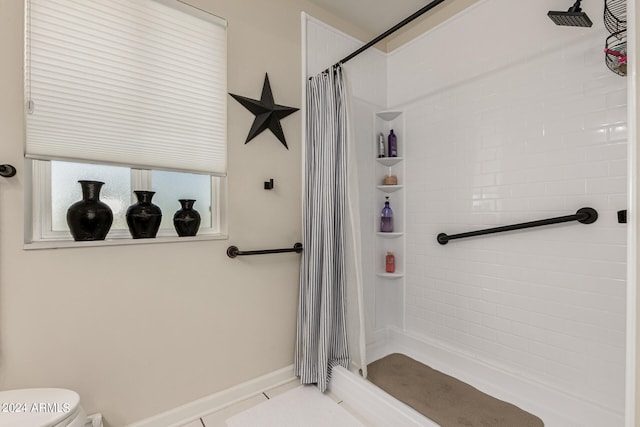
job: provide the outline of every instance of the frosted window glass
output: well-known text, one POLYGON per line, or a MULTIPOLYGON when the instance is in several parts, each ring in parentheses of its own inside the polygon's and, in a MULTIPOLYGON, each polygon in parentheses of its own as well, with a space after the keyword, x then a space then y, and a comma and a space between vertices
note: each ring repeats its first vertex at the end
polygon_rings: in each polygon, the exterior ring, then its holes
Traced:
POLYGON ((120 229, 127 230, 125 215, 126 209, 131 203, 131 173, 129 168, 103 165, 51 161, 51 187, 52 209, 52 231, 59 231, 68 230, 66 219, 66 212, 70 205, 82 199, 82 192, 78 180, 93 180, 105 182, 100 193, 100 200, 107 204, 112 209, 114 218, 111 230, 120 229))
POLYGON ((173 223, 173 216, 175 212, 181 208, 178 199, 195 199, 194 209, 199 212, 201 219, 200 229, 212 227, 211 202, 211 176, 207 175, 185 173, 153 170, 152 173, 152 189, 156 192, 152 201, 161 208, 163 214, 161 228, 174 228, 173 223))

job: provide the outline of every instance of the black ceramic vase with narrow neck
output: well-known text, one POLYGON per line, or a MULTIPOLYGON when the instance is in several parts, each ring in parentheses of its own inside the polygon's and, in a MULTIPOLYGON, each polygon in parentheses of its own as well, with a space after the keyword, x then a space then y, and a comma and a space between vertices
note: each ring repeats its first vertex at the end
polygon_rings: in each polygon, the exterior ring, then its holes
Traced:
POLYGON ((105 182, 86 180, 79 180, 82 190, 82 200, 73 204, 68 208, 66 218, 71 233, 75 241, 85 241, 104 240, 111 227, 113 220, 113 214, 111 208, 105 203, 99 200, 100 191, 105 182))
POLYGON ((133 239, 148 238, 155 238, 159 229, 162 217, 161 209, 156 205, 151 202, 153 196, 156 192, 150 191, 135 190, 134 192, 138 200, 128 208, 125 215, 128 227, 131 235, 133 239))
POLYGON ((193 207, 196 200, 190 199, 179 199, 179 202, 183 208, 175 212, 173 219, 174 226, 179 237, 190 236, 195 236, 199 228, 201 221, 201 216, 193 207))

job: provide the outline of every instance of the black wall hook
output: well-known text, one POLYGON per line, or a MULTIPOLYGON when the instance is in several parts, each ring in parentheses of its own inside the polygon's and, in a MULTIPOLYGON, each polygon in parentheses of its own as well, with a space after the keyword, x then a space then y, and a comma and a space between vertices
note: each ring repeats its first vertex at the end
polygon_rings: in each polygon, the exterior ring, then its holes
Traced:
POLYGON ((11 165, 7 164, 4 164, 0 165, 0 176, 5 177, 12 177, 16 175, 17 171, 15 167, 11 165))
POLYGON ((270 179, 269 181, 265 181, 264 184, 264 189, 266 190, 270 190, 274 188, 274 179, 270 179))
POLYGON ((625 224, 623 223, 627 223, 627 210, 625 209, 626 210, 621 210, 617 211, 617 213, 618 223, 625 224))

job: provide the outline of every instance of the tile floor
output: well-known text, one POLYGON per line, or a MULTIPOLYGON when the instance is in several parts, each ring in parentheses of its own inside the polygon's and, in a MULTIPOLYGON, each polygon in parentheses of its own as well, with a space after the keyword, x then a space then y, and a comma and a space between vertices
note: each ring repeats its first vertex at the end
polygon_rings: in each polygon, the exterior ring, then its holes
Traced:
MULTIPOLYGON (((298 378, 279 386, 266 390, 259 394, 221 409, 205 416, 199 419, 183 425, 182 427, 226 427, 226 419, 232 416, 248 409, 273 397, 299 386, 300 384, 298 378)), ((355 416, 361 422, 366 426, 372 427, 373 425, 353 410, 346 404, 342 402, 329 392, 328 395, 338 404, 355 416)))

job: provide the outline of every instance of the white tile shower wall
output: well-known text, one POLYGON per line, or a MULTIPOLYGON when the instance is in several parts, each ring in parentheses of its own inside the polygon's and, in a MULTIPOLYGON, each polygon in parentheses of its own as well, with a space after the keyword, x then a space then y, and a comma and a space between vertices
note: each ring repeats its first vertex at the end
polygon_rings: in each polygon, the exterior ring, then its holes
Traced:
MULTIPOLYGON (((374 237, 373 232, 374 228, 372 211, 379 208, 374 206, 374 175, 375 139, 373 134, 375 112, 385 109, 386 103, 386 83, 387 78, 386 55, 372 48, 346 64, 347 76, 351 95, 350 116, 351 132, 356 149, 357 171, 352 172, 358 175, 361 222, 361 242, 364 295, 366 311, 366 335, 368 339, 373 339, 376 326, 402 316, 402 308, 379 302, 385 299, 380 296, 380 290, 376 291, 375 270, 374 237)), ((325 69, 364 44, 337 30, 311 17, 307 17, 307 65, 308 75, 313 75, 325 69)), ((400 301, 402 288, 387 290, 398 293, 392 299, 400 301)))
POLYGON ((624 410, 625 304, 625 226, 616 222, 616 210, 626 209, 626 80, 608 71, 602 60, 603 32, 599 23, 589 30, 548 26, 545 2, 511 2, 507 0, 489 0, 389 55, 389 97, 395 108, 405 109, 407 142, 407 277, 405 323, 408 330, 432 338, 515 374, 543 383, 611 411, 618 417, 624 410), (439 232, 453 233, 574 213, 584 205, 597 209, 600 218, 592 225, 572 223, 455 241, 441 247, 434 238, 439 232), (486 27, 491 18, 517 7, 520 13, 528 16, 513 33, 498 25, 486 27), (446 46, 460 46, 464 54, 450 63, 439 61, 434 42, 446 46), (421 61, 415 59, 418 51, 433 52, 421 61), (528 40, 545 41, 544 46, 533 47, 528 40), (435 81, 423 77, 438 76, 435 81))
POLYGON ((359 189, 361 246, 362 253, 363 295, 366 314, 365 316, 366 334, 367 339, 372 339, 377 324, 384 323, 384 319, 392 318, 396 313, 389 313, 390 307, 385 307, 382 312, 376 311, 377 301, 381 300, 376 288, 375 265, 376 255, 374 251, 375 243, 373 212, 376 194, 374 192, 374 145, 371 143, 374 125, 374 114, 383 108, 354 97, 351 103, 351 117, 352 133, 356 149, 358 185, 359 189))
MULTIPOLYGON (((311 76, 320 73, 363 45, 364 43, 312 17, 307 16, 306 28, 307 34, 307 75, 311 76)), ((369 49, 352 60, 345 64, 350 92, 353 97, 373 105, 386 106, 386 82, 387 78, 386 55, 375 49, 369 49)))

